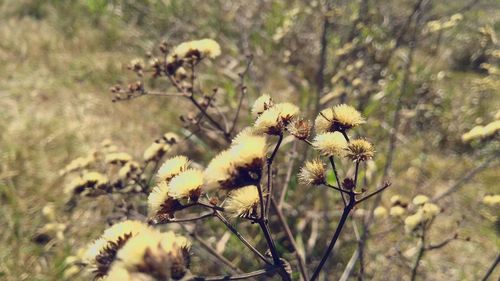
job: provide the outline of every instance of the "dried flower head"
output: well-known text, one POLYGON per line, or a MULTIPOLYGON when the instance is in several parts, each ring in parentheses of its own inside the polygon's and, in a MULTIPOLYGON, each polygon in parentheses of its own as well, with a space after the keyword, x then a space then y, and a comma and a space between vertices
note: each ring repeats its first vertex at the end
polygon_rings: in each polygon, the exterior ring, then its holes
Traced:
POLYGON ((321 185, 326 183, 326 172, 324 164, 320 159, 316 159, 311 161, 306 162, 302 168, 299 174, 299 180, 305 185, 321 185))
POLYGON ((212 39, 202 39, 200 40, 196 40, 182 43, 175 47, 173 51, 173 55, 181 59, 186 58, 192 58, 199 59, 207 57, 211 58, 215 58, 221 54, 221 50, 220 46, 217 42, 212 39))
POLYGON ((227 150, 222 152, 214 158, 212 160, 204 171, 204 175, 208 188, 220 187, 224 189, 232 189, 244 186, 258 183, 261 177, 263 167, 267 149, 266 140, 264 136, 259 136, 247 135, 242 137, 227 150))
POLYGON ((160 181, 169 181, 174 177, 180 173, 187 170, 190 164, 190 163, 189 159, 185 156, 180 155, 168 159, 164 162, 157 172, 157 176, 160 181))
POLYGON ((63 175, 78 170, 86 168, 92 164, 95 160, 95 158, 92 154, 88 156, 84 157, 79 157, 73 160, 64 168, 60 171, 60 174, 63 175))
POLYGON ((166 154, 166 153, 169 149, 171 145, 163 143, 159 143, 153 142, 144 152, 143 157, 146 162, 155 161, 157 161, 166 154))
POLYGON ((299 119, 295 119, 286 127, 288 131, 288 132, 297 138, 301 140, 305 140, 309 138, 310 137, 311 129, 311 122, 308 120, 299 119))
POLYGON ((231 191, 225 207, 226 210, 235 217, 245 217, 253 215, 256 215, 257 209, 258 204, 259 206, 259 196, 257 187, 253 185, 250 185, 231 191))
POLYGON ((290 103, 279 103, 266 110, 259 116, 255 122, 254 126, 256 133, 261 133, 273 135, 278 135, 282 134, 284 128, 298 115, 299 111, 298 107, 290 103))
POLYGON ((130 273, 134 272, 143 273, 151 276, 158 280, 167 280, 171 279, 178 280, 184 277, 188 270, 189 264, 189 256, 190 242, 184 237, 176 235, 172 232, 163 233, 153 230, 146 233, 142 233, 130 239, 122 249, 117 254, 118 259, 122 262, 123 267, 130 273))
POLYGON ((363 139, 355 139, 357 140, 353 140, 348 144, 347 149, 346 157, 350 159, 355 162, 367 161, 368 160, 373 158, 374 153, 374 149, 373 145, 369 142, 363 139))
POLYGON ((270 108, 274 105, 274 103, 272 99, 269 95, 265 94, 260 96, 260 97, 256 99, 251 109, 251 112, 253 116, 257 117, 265 111, 270 108))
POLYGON ((252 127, 246 127, 242 130, 233 138, 232 143, 234 145, 239 143, 243 140, 247 138, 252 136, 256 136, 255 131, 256 130, 252 127))
POLYGON ((97 279, 98 278, 105 276, 108 272, 113 262, 115 261, 117 252, 127 243, 129 239, 141 233, 152 231, 147 225, 139 221, 126 220, 126 221, 121 222, 114 225, 105 230, 102 236, 89 245, 83 254, 83 260, 95 274, 97 279))
POLYGON ((178 143, 180 139, 178 135, 175 133, 171 132, 167 132, 162 136, 162 140, 171 145, 178 143))
POLYGON ((318 150, 322 155, 327 156, 335 156, 340 157, 344 155, 347 147, 347 142, 341 133, 337 132, 330 132, 322 134, 316 136, 313 142, 314 148, 318 150))
POLYGON ((315 121, 315 126, 318 133, 321 133, 337 131, 344 131, 362 124, 366 122, 359 112, 354 108, 348 105, 344 104, 340 104, 335 106, 331 108, 326 109, 320 112, 315 121))
POLYGON ((170 181, 169 186, 169 196, 175 199, 181 199, 186 198, 192 201, 197 201, 201 194, 201 190, 203 183, 203 172, 199 170, 193 169, 189 169, 184 171, 177 175, 170 181))
POLYGON ((418 195, 413 198, 412 203, 415 205, 422 205, 428 202, 429 200, 429 198, 427 196, 423 195, 418 195))
POLYGON ((136 162, 135 161, 132 161, 125 163, 126 164, 122 167, 121 167, 118 173, 118 178, 124 180, 128 178, 132 175, 136 174, 140 169, 140 165, 136 162))
POLYGON ((132 156, 129 154, 125 152, 112 152, 114 153, 110 153, 105 156, 105 162, 107 163, 114 164, 118 164, 122 165, 126 163, 127 162, 132 160, 132 156))
POLYGON ((173 218, 175 213, 181 205, 179 201, 173 198, 169 194, 169 187, 166 182, 162 181, 158 185, 154 187, 152 191, 148 197, 148 208, 149 212, 155 219, 162 220, 163 217, 167 218, 173 218))

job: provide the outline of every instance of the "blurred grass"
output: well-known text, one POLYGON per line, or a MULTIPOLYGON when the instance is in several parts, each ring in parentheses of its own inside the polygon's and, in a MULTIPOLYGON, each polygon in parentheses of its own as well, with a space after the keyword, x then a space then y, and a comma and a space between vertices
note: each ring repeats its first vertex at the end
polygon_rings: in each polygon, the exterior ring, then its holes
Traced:
MULTIPOLYGON (((107 1, 100 0, 84 1, 33 1, 0 1, 0 133, 0 226, 3 230, 0 234, 0 280, 62 280, 64 268, 64 259, 104 227, 105 210, 97 211, 92 208, 106 204, 105 198, 84 206, 89 208, 70 217, 78 227, 69 229, 65 240, 55 246, 34 244, 31 240, 36 231, 46 223, 41 214, 41 208, 52 201, 60 208, 63 203, 61 199, 64 182, 57 171, 74 158, 85 154, 106 138, 112 139, 117 145, 138 156, 151 141, 166 131, 177 130, 176 105, 160 99, 139 99, 133 102, 112 104, 107 89, 116 82, 125 82, 122 75, 125 63, 150 49, 163 37, 181 40, 205 36, 216 37, 226 44, 226 50, 234 55, 248 44, 257 56, 255 73, 252 78, 258 81, 249 85, 253 96, 264 91, 307 104, 313 89, 306 78, 312 75, 306 65, 304 70, 293 70, 300 80, 302 92, 297 95, 284 78, 287 74, 279 70, 281 66, 291 68, 281 61, 282 44, 273 42, 272 36, 284 20, 283 12, 288 6, 279 0, 264 4, 267 15, 252 21, 244 9, 259 10, 259 5, 243 6, 243 2, 215 1, 210 4, 199 5, 191 1, 123 1, 125 14, 116 14, 108 9, 107 1), (239 31, 243 27, 226 24, 239 16, 248 20, 242 24, 250 32, 245 40, 239 31)), ((442 96, 444 109, 438 112, 443 132, 439 136, 429 127, 412 135, 405 135, 395 160, 393 184, 398 188, 387 193, 411 196, 417 193, 436 194, 477 164, 482 154, 455 148, 460 135, 477 121, 490 120, 500 107, 497 91, 477 94, 471 92, 471 81, 481 76, 476 73, 449 70, 446 60, 434 62, 429 66, 425 54, 419 54, 420 66, 432 75, 445 69, 450 77, 434 84, 442 96)), ((428 272, 433 272, 433 280, 444 280, 451 274, 461 280, 476 280, 482 273, 500 247, 497 222, 490 221, 481 214, 492 212, 479 203, 484 194, 498 192, 498 166, 486 171, 461 190, 460 195, 446 200, 446 215, 436 228, 436 236, 452 228, 455 220, 466 217, 459 233, 472 237, 472 243, 455 242, 435 255, 429 253, 424 266, 428 272)), ((379 111, 384 102, 373 101, 365 110, 374 122, 362 130, 383 144, 388 132, 379 126, 391 119, 388 113, 379 111)), ((234 84, 217 80, 214 73, 208 73, 205 87, 220 86, 231 96, 234 84)), ((305 189, 293 186, 290 205, 299 204, 305 189)), ((232 239, 227 243, 228 257, 238 259, 238 242, 232 239)), ((391 269, 391 262, 381 255, 371 266, 391 269)), ((400 80, 394 79, 386 90, 386 97, 397 91, 400 80)), ((353 249, 346 246, 337 260, 345 262, 353 249)), ((396 241, 400 238, 397 233, 389 237, 387 241, 396 241)), ((378 167, 382 167, 384 158, 376 158, 378 167)), ((324 208, 317 199, 313 209, 324 208)), ((372 252, 378 249, 377 243, 371 242, 372 252)), ((385 147, 376 150, 383 156, 385 147)), ((478 11, 476 17, 485 15, 478 11)))

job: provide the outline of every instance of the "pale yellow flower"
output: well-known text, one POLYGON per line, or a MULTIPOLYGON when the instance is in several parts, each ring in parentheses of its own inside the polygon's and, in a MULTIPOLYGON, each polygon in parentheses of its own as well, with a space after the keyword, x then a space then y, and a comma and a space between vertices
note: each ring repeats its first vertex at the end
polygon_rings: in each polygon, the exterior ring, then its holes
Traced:
POLYGON ((366 161, 373 158, 374 153, 374 149, 373 145, 369 142, 363 139, 356 139, 348 143, 346 157, 356 162, 366 161))
POLYGON ((164 162, 157 172, 157 176, 159 180, 169 181, 175 176, 182 172, 187 170, 190 164, 190 163, 189 159, 185 156, 179 155, 181 156, 176 156, 168 159, 164 162))
POLYGON ((265 111, 270 108, 274 105, 272 98, 269 95, 265 94, 256 99, 251 109, 251 112, 254 117, 256 117, 263 113, 265 111))
POLYGON ((496 195, 487 195, 483 198, 482 202, 487 205, 492 206, 500 205, 500 195, 498 194, 494 194, 496 195))
POLYGON ((169 144, 163 143, 159 143, 153 142, 144 152, 143 157, 146 162, 157 160, 158 160, 169 150, 170 146, 169 144))
POLYGON ((402 217, 406 211, 406 209, 398 205, 391 207, 389 212, 391 217, 402 217))
POLYGON ((201 193, 201 189, 203 184, 203 171, 193 169, 189 169, 184 171, 177 175, 170 181, 169 186, 169 196, 175 199, 188 198, 193 201, 197 201, 201 193))
POLYGON ((315 126, 318 133, 321 133, 337 131, 343 131, 360 125, 366 122, 365 121, 360 112, 359 112, 354 108, 348 105, 344 104, 340 104, 328 109, 323 110, 317 117, 315 121, 315 126))
POLYGON ((199 40, 196 40, 182 43, 175 47, 173 51, 173 55, 177 56, 179 58, 188 58, 193 56, 203 58, 205 57, 214 58, 221 54, 221 49, 219 44, 215 41, 211 39, 203 39, 199 40))
POLYGON ((301 182, 305 185, 320 185, 326 183, 326 172, 325 167, 322 161, 317 159, 310 161, 306 162, 302 168, 298 176, 300 182, 301 182))
POLYGON ((416 213, 405 218, 404 222, 404 226, 407 233, 409 233, 415 230, 417 226, 419 226, 425 219, 422 211, 420 210, 416 212, 416 213))
POLYGON ((257 207, 259 204, 259 196, 257 187, 253 185, 250 185, 233 190, 229 195, 225 208, 232 216, 238 217, 238 216, 242 217, 251 215, 257 213, 257 207))
POLYGON ((345 155, 345 151, 347 147, 347 142, 342 134, 338 132, 330 132, 322 134, 316 136, 313 142, 314 148, 318 150, 322 155, 327 156, 334 156, 341 157, 345 155))
POLYGON ((129 154, 125 152, 114 152, 106 155, 105 156, 105 161, 106 163, 117 164, 123 164, 127 162, 132 160, 132 156, 129 154))
POLYGON ((427 196, 423 195, 418 195, 413 198, 412 203, 415 205, 422 205, 428 202, 429 200, 429 198, 427 196))
POLYGON ((162 205, 166 202, 169 197, 169 187, 166 182, 162 181, 158 185, 154 187, 151 193, 149 194, 148 199, 148 209, 150 214, 155 214, 162 209, 162 205))
POLYGON ((378 219, 382 219, 387 217, 388 215, 387 209, 382 206, 379 206, 375 208, 373 213, 375 218, 378 219))
POLYGON ((263 133, 267 134, 276 135, 282 134, 284 128, 297 116, 299 112, 299 108, 293 104, 289 103, 279 103, 266 110, 259 116, 255 122, 254 126, 256 133, 263 133))

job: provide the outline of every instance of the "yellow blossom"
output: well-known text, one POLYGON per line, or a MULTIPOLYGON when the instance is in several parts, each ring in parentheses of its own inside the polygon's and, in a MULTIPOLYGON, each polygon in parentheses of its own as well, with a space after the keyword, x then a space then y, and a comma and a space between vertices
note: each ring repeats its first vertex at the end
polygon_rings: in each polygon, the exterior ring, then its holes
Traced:
POLYGON ((159 180, 169 181, 174 177, 180 173, 187 170, 190 164, 190 163, 189 159, 185 156, 179 155, 181 156, 176 156, 166 160, 159 169, 157 173, 157 176, 159 180))
POLYGON ((193 169, 189 169, 184 171, 177 175, 170 181, 169 186, 169 195, 175 199, 188 198, 193 201, 197 201, 201 193, 201 188, 203 184, 203 171, 193 169))
POLYGON ((413 198, 412 203, 415 205, 422 205, 429 201, 429 198, 427 196, 423 195, 418 195, 413 198))
POLYGON ((337 132, 330 132, 322 134, 316 136, 313 142, 314 148, 318 150, 322 155, 327 156, 336 156, 340 157, 344 155, 347 147, 347 142, 341 133, 337 132))
POLYGON ((182 43, 175 47, 173 51, 173 55, 177 56, 179 58, 188 58, 194 56, 200 58, 208 57, 210 58, 214 58, 220 55, 221 53, 220 45, 212 39, 203 39, 199 40, 196 40, 182 43))
POLYGON ((144 152, 143 157, 146 162, 158 160, 169 150, 170 146, 171 145, 163 143, 159 143, 153 142, 144 152))
POLYGON ((251 109, 251 112, 254 117, 256 117, 263 113, 265 111, 270 108, 274 105, 272 98, 269 95, 265 94, 256 99, 251 109))
POLYGON ((484 196, 483 200, 482 200, 484 204, 491 206, 493 206, 500 205, 500 195, 498 194, 494 194, 496 195, 488 195, 484 196))
POLYGON ((382 219, 387 217, 388 215, 387 209, 382 206, 379 206, 375 208, 373 213, 375 218, 378 219, 382 219))
POLYGON ((320 185, 326 183, 326 172, 324 164, 318 159, 306 162, 304 166, 301 170, 299 174, 299 181, 306 185, 320 185))
POLYGON ((402 207, 398 205, 391 207, 389 212, 391 217, 402 217, 406 211, 405 208, 402 207))
POLYGON ((259 204, 259 196, 257 187, 253 185, 242 187, 231 192, 228 199, 226 203, 225 209, 231 214, 236 217, 240 216, 242 217, 246 216, 251 215, 257 212, 257 207, 259 204))

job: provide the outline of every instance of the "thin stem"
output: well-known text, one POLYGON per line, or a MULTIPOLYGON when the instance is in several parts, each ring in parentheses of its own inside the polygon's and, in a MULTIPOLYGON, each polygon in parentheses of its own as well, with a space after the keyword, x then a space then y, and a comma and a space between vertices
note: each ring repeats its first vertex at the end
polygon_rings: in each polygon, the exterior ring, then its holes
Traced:
POLYGON ((391 186, 391 183, 387 183, 389 182, 385 183, 383 187, 382 187, 370 194, 362 198, 357 200, 356 203, 357 204, 361 203, 362 202, 379 193, 383 191, 390 186, 391 186))
POLYGON ((482 281, 487 281, 495 269, 496 267, 500 262, 500 254, 499 254, 496 259, 492 264, 488 270, 485 275, 481 280, 482 281))
POLYGON ((356 204, 355 195, 354 193, 351 193, 349 197, 349 203, 344 209, 342 215, 338 224, 335 232, 325 253, 322 258, 322 259, 314 272, 310 280, 311 281, 313 281, 317 279, 321 271, 332 251, 339 237, 345 223, 349 215, 349 214, 355 205, 356 204))
POLYGON ((227 228, 235 235, 239 238, 241 242, 251 250, 262 260, 267 264, 271 264, 263 254, 262 254, 244 238, 231 224, 220 212, 216 211, 215 212, 215 216, 224 223, 227 228))
POLYGON ((230 142, 230 138, 228 132, 216 121, 206 112, 205 108, 204 108, 197 102, 195 98, 192 95, 187 98, 198 108, 198 109, 209 121, 212 125, 214 125, 217 129, 218 130, 223 133, 224 137, 227 142, 230 142))
POLYGON ((272 165, 274 158, 275 158, 283 139, 283 134, 280 134, 279 137, 278 141, 270 157, 267 158, 267 189, 268 193, 266 197, 266 203, 265 216, 266 220, 267 220, 270 207, 270 199, 272 195, 273 190, 272 175, 272 165))
POLYGON ((193 217, 189 218, 183 218, 175 219, 177 218, 170 219, 166 221, 160 223, 154 224, 156 225, 174 223, 191 222, 201 220, 210 217, 214 216, 214 214, 215 213, 211 212, 209 213, 208 213, 193 217))
POLYGON ((235 280, 239 280, 246 279, 263 275, 274 273, 280 268, 278 267, 270 267, 268 268, 255 271, 248 273, 241 274, 237 275, 227 275, 223 276, 205 277, 193 277, 187 280, 200 281, 216 281, 235 280))
POLYGON ((232 122, 231 128, 228 132, 230 136, 236 127, 237 122, 242 105, 243 100, 246 93, 246 87, 244 84, 244 79, 247 73, 249 72, 251 64, 253 60, 253 55, 249 55, 248 58, 247 64, 245 70, 241 73, 238 74, 240 78, 240 82, 238 86, 240 90, 240 95, 238 105, 236 112, 236 113, 232 122))
POLYGON ((356 161, 355 168, 355 173, 354 184, 354 188, 357 188, 358 176, 359 170, 359 166, 360 162, 358 161, 356 161))
POLYGON ((341 192, 342 193, 350 194, 350 191, 349 191, 339 188, 327 183, 325 183, 325 187, 326 186, 330 188, 334 189, 341 192))
MULTIPOLYGON (((337 184, 339 189, 341 188, 341 184, 340 180, 335 164, 334 157, 332 156, 330 156, 329 159, 330 162, 332 167, 337 184)), ((341 191, 341 196, 345 207, 347 204, 347 202, 342 192, 341 191)))
POLYGON ((200 201, 199 200, 196 204, 204 207, 209 208, 213 210, 224 212, 226 210, 222 207, 210 204, 205 203, 200 201))
POLYGON ((415 281, 416 279, 417 274, 419 265, 420 265, 420 262, 425 252, 425 233, 426 231, 424 226, 422 226, 422 231, 420 243, 421 243, 418 254, 412 269, 411 276, 411 281, 415 281))
POLYGON ((274 197, 271 196, 271 203, 277 214, 278 219, 284 230, 287 237, 291 244, 294 251, 295 256, 297 260, 300 273, 303 279, 304 280, 308 280, 308 276, 307 269, 305 263, 305 259, 298 249, 298 247, 295 240, 290 228, 282 211, 274 198, 274 197))

